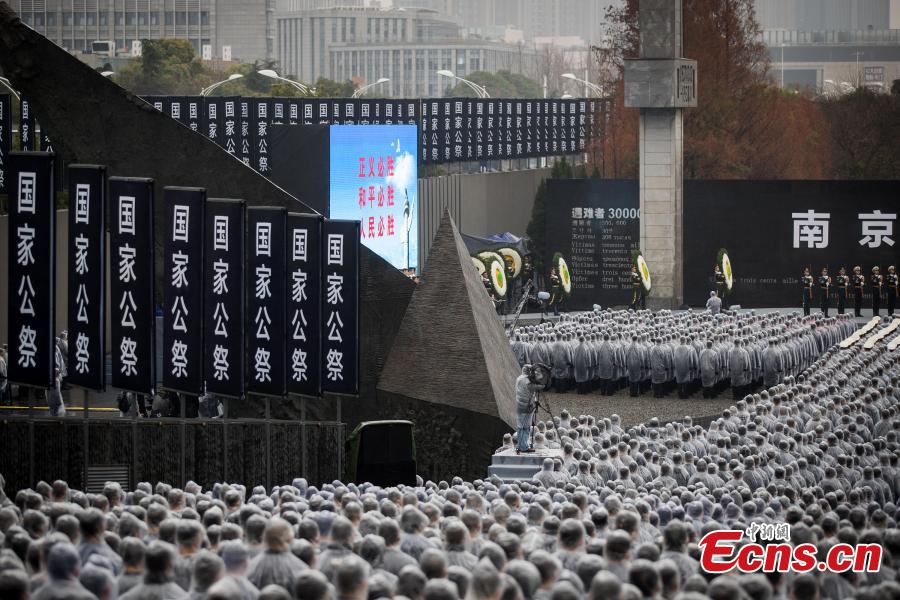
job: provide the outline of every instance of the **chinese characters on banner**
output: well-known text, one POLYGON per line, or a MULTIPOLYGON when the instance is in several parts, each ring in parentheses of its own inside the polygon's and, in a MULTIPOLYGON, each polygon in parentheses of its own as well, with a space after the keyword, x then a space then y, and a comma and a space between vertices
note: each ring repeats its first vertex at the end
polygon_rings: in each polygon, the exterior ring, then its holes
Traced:
POLYGON ((204 267, 203 274, 205 279, 204 344, 204 370, 207 392, 231 396, 243 396, 244 386, 244 231, 245 206, 243 200, 229 200, 211 199, 206 202, 205 217, 204 267))
POLYGON ((201 131, 202 113, 202 103, 201 99, 195 98, 188 98, 185 103, 187 111, 187 119, 186 123, 191 130, 197 132, 201 131))
POLYGON ((222 132, 223 140, 221 144, 228 153, 239 158, 241 149, 240 140, 240 102, 238 97, 229 97, 223 99, 222 105, 224 114, 221 120, 222 124, 222 132))
POLYGON ((55 311, 55 206, 53 156, 45 154, 25 154, 12 153, 9 158, 9 174, 13 193, 9 196, 9 245, 7 249, 9 350, 8 361, 8 377, 10 381, 45 388, 53 385, 55 364, 54 319, 55 311))
POLYGON ((361 226, 360 235, 362 239, 371 238, 395 237, 399 235, 400 228, 393 213, 398 202, 397 191, 393 183, 397 159, 395 155, 388 154, 376 156, 358 156, 358 182, 357 203, 360 211, 373 214, 361 216, 361 226), (379 211, 385 214, 378 215, 379 211))
POLYGON ((153 219, 154 209, 154 182, 150 179, 113 177, 109 179, 110 243, 110 318, 112 369, 112 387, 147 394, 153 393, 155 377, 154 258, 155 251, 153 219))
MULTIPOLYGON (((793 248, 822 249, 828 248, 830 243, 831 212, 817 212, 811 209, 804 212, 797 212, 791 213, 793 224, 793 248)), ((872 249, 879 248, 883 245, 891 247, 895 246, 894 228, 897 218, 897 213, 885 213, 877 209, 869 212, 858 212, 859 232, 858 245, 872 249)))
POLYGON ((20 140, 20 150, 25 151, 33 151, 35 148, 35 121, 28 100, 23 97, 20 102, 19 134, 20 140))
POLYGON ((186 109, 186 98, 182 97, 171 97, 167 104, 167 108, 170 118, 188 126, 188 112, 186 109))
POLYGON ((261 174, 268 176, 270 173, 269 150, 269 138, 270 104, 268 100, 264 99, 253 99, 251 102, 251 132, 254 142, 251 149, 253 157, 251 166, 261 174))
POLYGON ((358 304, 359 300, 359 222, 325 220, 322 239, 323 266, 322 295, 322 390, 329 393, 353 395, 358 394, 359 358, 358 304))
POLYGON ((206 193, 204 189, 168 187, 164 190, 165 211, 164 226, 163 293, 163 386, 168 389, 199 396, 203 391, 203 268, 204 210, 206 193))
POLYGON ((220 97, 216 98, 207 97, 204 99, 205 107, 205 127, 204 131, 209 139, 224 147, 225 142, 224 129, 224 99, 220 97))
POLYGON ((320 343, 321 301, 321 234, 323 220, 322 216, 291 213, 288 217, 287 261, 288 269, 287 277, 290 288, 287 303, 288 332, 287 345, 288 391, 294 394, 316 396, 321 394, 321 347, 320 343))
POLYGON ((9 154, 11 150, 12 135, 11 124, 11 96, 8 94, 0 94, 0 194, 8 194, 10 186, 8 178, 9 174, 8 161, 9 154))
POLYGON ((247 262, 246 341, 247 391, 252 393, 282 397, 286 392, 285 385, 285 312, 286 308, 285 247, 286 212, 285 208, 265 208, 253 207, 247 209, 247 262))
POLYGON ((239 123, 240 129, 239 133, 240 149, 240 159, 246 166, 251 166, 252 155, 251 150, 250 123, 250 102, 245 99, 241 99, 239 103, 240 111, 240 116, 239 123))
POLYGON ((69 225, 68 258, 68 382, 74 385, 101 391, 105 388, 106 248, 106 169, 100 166, 72 165, 69 169, 69 188, 70 208, 68 212, 69 225))

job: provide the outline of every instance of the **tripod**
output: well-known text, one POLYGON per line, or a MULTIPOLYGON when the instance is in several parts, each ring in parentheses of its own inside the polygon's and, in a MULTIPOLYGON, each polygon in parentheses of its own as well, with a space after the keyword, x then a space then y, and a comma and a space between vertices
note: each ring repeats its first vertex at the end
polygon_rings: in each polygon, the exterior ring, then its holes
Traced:
MULTIPOLYGON (((532 423, 530 437, 529 449, 534 451, 534 438, 539 408, 546 412, 553 426, 556 433, 557 441, 561 441, 558 427, 549 406, 546 402, 542 403, 540 392, 535 392, 535 406, 532 415, 532 423)), ((547 365, 537 364, 535 368, 541 370, 544 387, 544 390, 548 389, 550 384, 550 369, 547 365)))

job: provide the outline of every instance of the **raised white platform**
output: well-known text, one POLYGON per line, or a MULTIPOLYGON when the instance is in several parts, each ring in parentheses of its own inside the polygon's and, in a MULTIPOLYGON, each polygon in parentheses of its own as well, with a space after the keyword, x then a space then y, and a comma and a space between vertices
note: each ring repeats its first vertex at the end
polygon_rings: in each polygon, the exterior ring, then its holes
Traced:
POLYGON ((488 471, 489 476, 496 476, 505 481, 517 481, 530 480, 540 469, 545 458, 563 458, 563 451, 559 449, 539 449, 532 453, 517 454, 514 450, 507 450, 493 455, 488 471))

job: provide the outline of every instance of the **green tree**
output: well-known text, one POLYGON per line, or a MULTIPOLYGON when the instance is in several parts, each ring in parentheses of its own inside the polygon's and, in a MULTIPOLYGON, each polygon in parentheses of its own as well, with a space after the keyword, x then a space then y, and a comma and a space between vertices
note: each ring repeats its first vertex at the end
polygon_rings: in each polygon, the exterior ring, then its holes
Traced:
POLYGON ((322 77, 315 82, 315 96, 320 97, 331 97, 335 98, 342 97, 351 97, 357 86, 350 80, 339 82, 322 77))
MULTIPOLYGON (((526 230, 526 235, 531 239, 535 255, 535 267, 539 272, 543 272, 543 266, 550 255, 547 248, 545 232, 546 226, 546 180, 541 180, 536 192, 530 220, 526 230)), ((561 159, 554 161, 550 176, 551 179, 572 179, 575 175, 571 165, 563 155, 561 159)))
POLYGON ((192 44, 188 40, 174 39, 161 39, 157 40, 142 40, 142 55, 117 73, 116 82, 136 94, 141 95, 159 94, 164 95, 184 95, 197 94, 201 89, 214 81, 217 74, 205 67, 196 55, 192 44))
MULTIPOLYGON (((498 98, 537 98, 542 96, 542 90, 539 84, 528 77, 505 70, 495 72, 477 71, 467 75, 466 79, 486 88, 491 97, 498 98)), ((447 96, 456 97, 476 97, 475 91, 463 82, 459 82, 445 92, 447 96)))

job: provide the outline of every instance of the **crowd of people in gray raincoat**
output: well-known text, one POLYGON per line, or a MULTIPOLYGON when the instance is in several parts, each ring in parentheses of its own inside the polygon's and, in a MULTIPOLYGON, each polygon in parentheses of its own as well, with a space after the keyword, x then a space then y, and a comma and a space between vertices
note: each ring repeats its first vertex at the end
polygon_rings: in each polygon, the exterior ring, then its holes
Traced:
POLYGON ((567 415, 536 424, 536 445, 563 450, 560 460, 545 459, 542 470, 527 481, 453 480, 394 487, 334 482, 315 487, 302 478, 270 489, 221 483, 205 488, 191 481, 182 489, 163 483, 141 483, 131 492, 109 482, 99 494, 70 489, 64 481, 44 482, 6 498, 0 477, 0 595, 1 599, 251 600, 408 598, 412 600, 789 600, 892 600, 900 597, 900 413, 900 349, 889 349, 900 334, 897 330, 867 350, 861 341, 846 349, 831 345, 801 373, 787 375, 773 387, 744 397, 704 429, 691 421, 626 426, 617 418, 567 415), (878 570, 798 573, 770 572, 714 574, 701 569, 699 540, 708 532, 724 529, 753 530, 769 524, 789 525, 781 531, 793 545, 812 543, 823 556, 838 544, 881 544, 884 554, 878 570))
POLYGON ((564 314, 559 321, 518 327, 510 335, 511 348, 520 364, 544 364, 550 367, 555 391, 563 392, 576 388, 581 395, 598 389, 605 396, 627 387, 632 397, 653 390, 654 396, 663 397, 676 389, 679 397, 686 398, 702 389, 703 397, 714 397, 730 386, 735 399, 763 386, 770 387, 801 372, 829 347, 855 330, 855 323, 849 314, 827 317, 821 314, 804 317, 800 313, 786 314, 778 313, 758 314, 754 311, 722 313, 692 312, 603 310, 594 312, 564 314))

